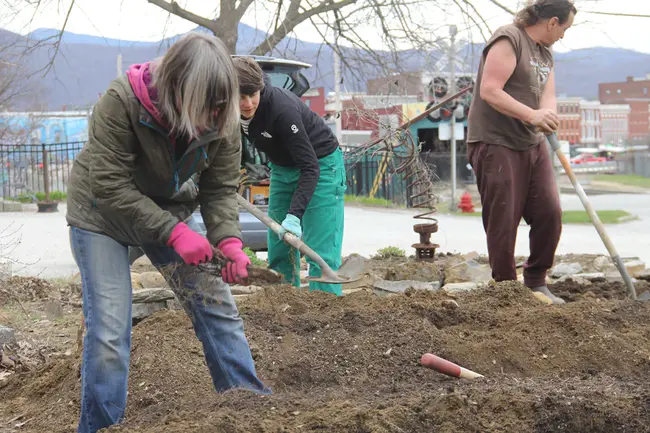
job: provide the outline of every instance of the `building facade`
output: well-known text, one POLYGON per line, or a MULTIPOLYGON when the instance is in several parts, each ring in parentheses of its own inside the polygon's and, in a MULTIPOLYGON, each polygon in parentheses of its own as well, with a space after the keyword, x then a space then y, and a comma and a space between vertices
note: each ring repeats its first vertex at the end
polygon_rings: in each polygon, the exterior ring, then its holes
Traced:
POLYGON ((622 146, 627 143, 629 136, 629 118, 631 111, 630 106, 625 104, 603 104, 601 107, 601 120, 602 138, 604 144, 610 144, 618 146, 622 146))
POLYGON ((629 139, 632 144, 640 144, 650 142, 650 112, 649 108, 650 100, 650 73, 646 77, 638 78, 630 76, 623 82, 599 83, 599 98, 601 103, 606 104, 626 104, 630 106, 629 122, 628 126, 629 130, 629 139))
POLYGON ((571 144, 576 144, 580 142, 582 137, 581 120, 581 113, 580 106, 581 98, 561 97, 557 97, 557 107, 558 117, 560 122, 557 134, 559 140, 567 141, 571 144))
POLYGON ((581 117, 580 123, 581 131, 581 135, 580 144, 588 146, 596 146, 602 144, 601 113, 601 105, 599 101, 591 101, 581 100, 579 106, 581 117))

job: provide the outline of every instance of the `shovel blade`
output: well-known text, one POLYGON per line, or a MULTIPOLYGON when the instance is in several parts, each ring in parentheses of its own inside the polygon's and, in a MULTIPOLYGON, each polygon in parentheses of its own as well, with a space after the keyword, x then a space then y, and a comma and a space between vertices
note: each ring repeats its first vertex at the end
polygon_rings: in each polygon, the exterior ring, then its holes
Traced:
POLYGON ((645 291, 639 296, 637 298, 638 301, 646 301, 650 300, 650 293, 649 291, 645 291))

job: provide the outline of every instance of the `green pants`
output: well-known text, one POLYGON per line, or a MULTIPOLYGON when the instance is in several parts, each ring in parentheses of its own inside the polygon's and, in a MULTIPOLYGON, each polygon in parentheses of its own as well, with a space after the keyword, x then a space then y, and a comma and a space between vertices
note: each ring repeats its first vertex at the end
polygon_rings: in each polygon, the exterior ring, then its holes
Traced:
MULTIPOLYGON (((319 160, 320 174, 318 184, 301 221, 303 236, 302 241, 316 252, 335 272, 340 267, 344 224, 344 196, 346 189, 346 176, 343 154, 340 148, 331 154, 319 160)), ((289 168, 270 164, 271 172, 268 214, 272 219, 281 224, 286 215, 299 180, 300 173, 298 168, 289 168)), ((269 230, 268 235, 268 260, 270 268, 284 275, 285 282, 300 287, 300 252, 279 239, 278 235, 269 230)), ((341 285, 310 282, 309 290, 321 290, 341 296, 341 285)), ((307 256, 310 276, 321 276, 320 267, 307 256)))

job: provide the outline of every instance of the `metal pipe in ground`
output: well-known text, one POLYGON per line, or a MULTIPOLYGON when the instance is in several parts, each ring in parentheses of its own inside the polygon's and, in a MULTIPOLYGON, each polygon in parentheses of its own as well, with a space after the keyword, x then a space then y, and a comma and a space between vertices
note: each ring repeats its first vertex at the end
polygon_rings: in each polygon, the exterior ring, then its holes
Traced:
POLYGON ((547 136, 548 141, 564 168, 566 173, 574 187, 579 198, 608 251, 615 265, 619 271, 623 279, 628 290, 629 295, 633 300, 637 300, 636 290, 627 269, 609 237, 606 232, 603 224, 600 220, 588 199, 586 193, 577 179, 572 169, 568 160, 562 151, 556 135, 553 133, 547 136))

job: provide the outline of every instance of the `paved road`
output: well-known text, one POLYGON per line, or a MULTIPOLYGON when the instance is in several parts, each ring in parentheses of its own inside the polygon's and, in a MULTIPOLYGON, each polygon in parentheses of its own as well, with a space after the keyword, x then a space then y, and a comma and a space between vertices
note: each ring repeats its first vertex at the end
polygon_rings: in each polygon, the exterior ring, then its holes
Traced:
MULTIPOLYGON (((39 214, 35 212, 13 213, 0 213, 0 227, 5 229, 0 236, 3 255, 15 260, 14 273, 25 275, 39 275, 43 277, 62 277, 74 274, 77 270, 69 248, 68 233, 65 221, 65 205, 61 205, 59 214, 39 214)), ((408 210, 389 210, 348 206, 346 210, 345 238, 343 251, 344 255, 355 252, 365 255, 372 255, 380 248, 393 245, 412 253, 411 244, 418 242, 418 235, 412 231, 412 225, 420 221, 412 219, 416 212, 408 210)), ((605 227, 621 256, 637 256, 650 264, 650 195, 600 195, 589 198, 596 209, 624 209, 639 216, 640 220, 605 227)), ((484 234, 480 218, 448 215, 438 215, 439 232, 432 236, 432 241, 441 245, 441 252, 472 252, 487 253, 484 234)), ((592 225, 566 225, 558 249, 559 254, 574 253, 608 253, 592 225)), ((528 254, 528 226, 521 225, 519 231, 516 247, 516 254, 524 255, 528 254)), ((565 209, 583 209, 579 199, 573 195, 562 195, 562 204, 565 209)))

